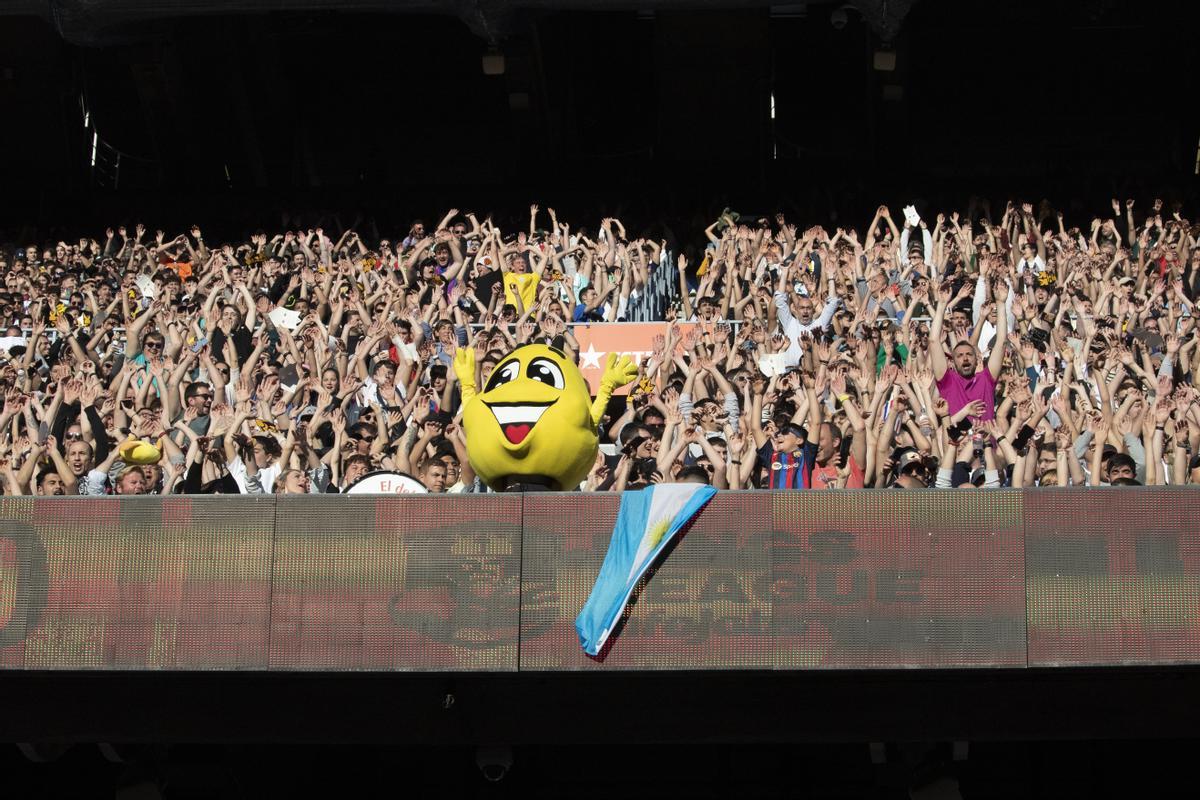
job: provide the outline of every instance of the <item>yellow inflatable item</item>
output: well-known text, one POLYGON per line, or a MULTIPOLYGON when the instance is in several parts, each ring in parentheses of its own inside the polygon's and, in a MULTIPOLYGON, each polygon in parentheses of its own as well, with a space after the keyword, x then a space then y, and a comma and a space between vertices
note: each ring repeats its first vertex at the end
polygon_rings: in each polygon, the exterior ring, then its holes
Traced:
POLYGON ((140 440, 132 439, 123 443, 118 450, 121 460, 127 464, 140 465, 156 464, 161 459, 161 453, 158 447, 140 440))
POLYGON ((614 390, 635 380, 638 367, 628 358, 610 354, 596 399, 590 402, 589 388, 577 366, 559 349, 540 344, 523 346, 510 353, 495 367, 481 393, 476 392, 474 351, 470 348, 458 348, 453 365, 461 387, 464 406, 463 422, 471 467, 489 487, 501 492, 514 482, 541 483, 554 490, 573 490, 584 480, 594 462, 598 446, 597 427, 614 390))

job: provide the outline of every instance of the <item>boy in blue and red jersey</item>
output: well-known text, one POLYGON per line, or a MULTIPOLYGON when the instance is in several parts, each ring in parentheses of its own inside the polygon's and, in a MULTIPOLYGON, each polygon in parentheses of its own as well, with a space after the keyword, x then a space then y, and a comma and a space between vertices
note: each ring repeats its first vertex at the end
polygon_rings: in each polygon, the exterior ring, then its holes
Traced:
POLYGON ((795 423, 787 423, 779 428, 769 440, 758 449, 758 457, 767 469, 768 479, 766 489, 811 489, 811 478, 817 451, 817 444, 808 440, 807 433, 803 427, 795 423))
POLYGON ((795 404, 795 410, 791 417, 781 416, 776 418, 774 432, 768 437, 761 424, 761 411, 764 397, 755 386, 749 425, 757 447, 758 462, 766 471, 765 489, 808 489, 812 487, 812 476, 819 444, 809 440, 808 431, 820 432, 823 419, 816 383, 811 376, 796 372, 783 376, 779 383, 783 394, 790 394, 791 398, 787 405, 795 404), (808 427, 801 425, 806 420, 808 427))

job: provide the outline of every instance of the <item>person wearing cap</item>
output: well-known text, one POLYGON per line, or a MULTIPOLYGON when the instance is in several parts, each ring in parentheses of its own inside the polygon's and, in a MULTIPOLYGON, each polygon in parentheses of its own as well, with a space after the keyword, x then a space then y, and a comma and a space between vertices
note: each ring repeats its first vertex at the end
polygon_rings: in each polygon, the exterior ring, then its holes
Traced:
POLYGON ((806 429, 798 424, 788 422, 780 426, 768 442, 760 447, 758 453, 760 459, 769 471, 768 485, 764 488, 775 489, 807 489, 812 487, 811 477, 818 445, 809 441, 806 429))
POLYGON ((823 421, 821 406, 816 394, 815 384, 804 378, 802 393, 806 401, 808 429, 801 425, 797 417, 803 419, 804 406, 799 407, 792 418, 779 420, 773 435, 768 437, 761 424, 761 397, 755 397, 750 416, 750 424, 759 462, 767 470, 767 485, 763 488, 776 489, 812 489, 812 472, 815 465, 818 445, 809 439, 808 430, 819 431, 823 421))
POLYGON ((894 466, 894 477, 888 485, 890 488, 905 489, 923 489, 929 487, 929 478, 928 469, 919 451, 911 447, 897 449, 893 454, 892 459, 894 466))

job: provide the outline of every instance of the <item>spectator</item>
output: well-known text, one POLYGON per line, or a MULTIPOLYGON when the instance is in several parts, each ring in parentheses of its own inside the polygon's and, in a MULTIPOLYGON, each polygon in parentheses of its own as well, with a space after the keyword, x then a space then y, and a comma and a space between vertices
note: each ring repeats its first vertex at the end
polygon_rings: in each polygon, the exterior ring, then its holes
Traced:
POLYGON ((481 386, 508 350, 530 341, 548 342, 579 358, 573 326, 622 320, 635 308, 661 310, 661 329, 643 345, 642 377, 627 399, 615 401, 601 429, 614 454, 598 460, 583 488, 618 491, 664 481, 704 481, 720 488, 965 487, 1191 483, 1200 479, 1200 412, 1194 382, 1200 363, 1193 313, 1200 275, 1195 226, 1157 200, 1141 218, 1129 201, 1075 229, 1047 205, 1009 203, 997 221, 977 205, 924 220, 907 208, 903 230, 881 206, 865 229, 799 230, 781 215, 749 224, 728 212, 707 228, 704 255, 694 270, 682 254, 665 277, 666 243, 631 237, 620 219, 603 218, 594 237, 531 206, 528 229, 505 233, 491 220, 451 209, 435 227, 414 222, 398 244, 383 238, 373 250, 354 231, 293 230, 210 246, 195 227, 173 239, 138 226, 105 231, 104 239, 14 248, 1 266, 0 319, 8 334, 0 354, 0 468, 6 494, 338 493, 374 470, 405 470, 439 492, 487 491, 474 476, 460 427, 461 398, 450 363, 457 347, 474 347, 481 386), (123 462, 131 440, 162 456, 155 465, 123 462))
MULTIPOLYGON (((945 313, 952 292, 948 286, 939 293, 939 302, 931 328, 931 337, 936 344, 930 347, 929 354, 938 390, 948 403, 948 412, 953 415, 971 401, 978 400, 983 403, 983 411, 979 418, 986 421, 995 417, 995 387, 1003 365, 1004 347, 994 347, 984 369, 979 369, 979 353, 976 342, 969 339, 955 341, 951 354, 951 363, 947 363, 946 354, 941 345, 945 313)), ((1008 285, 999 281, 994 288, 995 301, 1002 304, 1007 297, 1008 285)), ((999 314, 995 326, 997 340, 1004 340, 1006 314, 999 314)), ((965 283, 959 293, 960 297, 970 287, 965 283)))

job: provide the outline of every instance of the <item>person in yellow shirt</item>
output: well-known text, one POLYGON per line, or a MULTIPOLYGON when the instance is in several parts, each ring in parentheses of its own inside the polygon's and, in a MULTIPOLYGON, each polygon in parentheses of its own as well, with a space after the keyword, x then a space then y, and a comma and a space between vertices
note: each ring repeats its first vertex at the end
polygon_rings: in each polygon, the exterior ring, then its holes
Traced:
POLYGON ((503 274, 503 279, 505 294, 505 303, 516 307, 519 314, 528 309, 535 303, 541 279, 540 269, 531 271, 528 255, 522 251, 513 255, 509 263, 508 268, 503 274))

